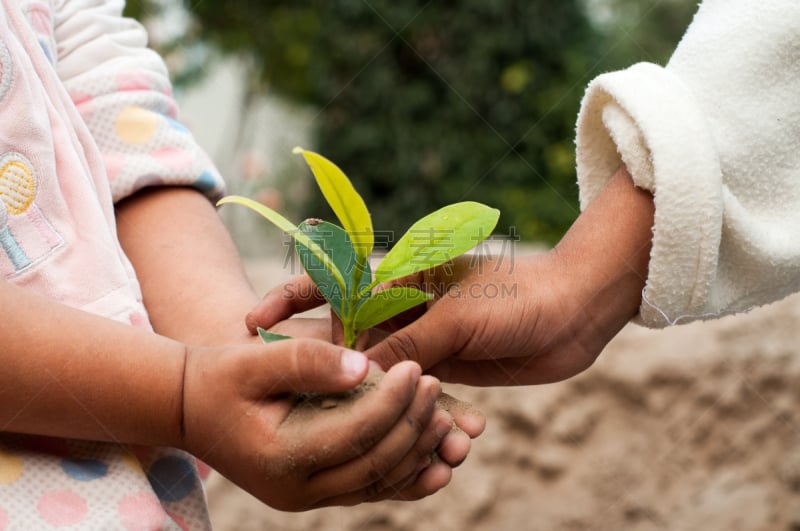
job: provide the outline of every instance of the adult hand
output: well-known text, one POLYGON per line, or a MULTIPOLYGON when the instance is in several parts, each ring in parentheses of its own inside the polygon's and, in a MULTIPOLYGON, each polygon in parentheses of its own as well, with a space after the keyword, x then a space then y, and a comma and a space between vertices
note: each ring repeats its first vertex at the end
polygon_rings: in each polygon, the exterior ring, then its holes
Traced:
POLYGON ((576 374, 591 365, 604 343, 590 334, 581 334, 581 328, 591 328, 592 313, 584 310, 569 290, 574 281, 560 263, 557 252, 539 256, 515 258, 503 257, 460 257, 451 263, 405 281, 436 295, 423 313, 365 352, 385 368, 407 359, 416 361, 430 373, 445 381, 484 386, 501 386, 546 383, 561 380, 576 374))
POLYGON ((478 385, 515 385, 553 382, 575 375, 590 366, 608 342, 637 312, 647 273, 653 215, 652 196, 634 186, 626 171, 622 168, 581 215, 555 249, 542 255, 518 258, 508 255, 492 259, 464 257, 406 282, 422 282, 422 288, 438 295, 423 315, 366 352, 385 367, 406 359, 414 360, 443 380, 478 385))
MULTIPOLYGON (((417 361, 423 368, 443 380, 476 385, 516 385, 553 382, 567 378, 589 367, 610 339, 636 314, 647 273, 654 205, 650 194, 635 187, 623 167, 581 215, 555 249, 539 256, 461 257, 452 263, 402 280, 437 295, 425 308, 417 309, 386 324, 397 331, 365 352, 385 368, 404 360, 417 361)), ((260 322, 272 322, 318 305, 320 300, 309 280, 301 277, 275 289, 248 315, 248 327, 260 322)))

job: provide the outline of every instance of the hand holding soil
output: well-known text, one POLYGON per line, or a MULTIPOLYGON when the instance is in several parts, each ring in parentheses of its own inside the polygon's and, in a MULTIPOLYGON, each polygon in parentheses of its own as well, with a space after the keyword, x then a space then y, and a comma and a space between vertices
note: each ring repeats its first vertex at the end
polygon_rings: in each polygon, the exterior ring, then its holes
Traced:
MULTIPOLYGON (((247 326, 254 338, 258 336, 258 330, 270 329, 268 333, 283 336, 314 338, 339 345, 343 343, 343 329, 334 311, 329 318, 291 317, 296 313, 301 313, 319 307, 324 301, 309 276, 303 275, 294 278, 270 290, 246 318, 247 326), (281 295, 287 291, 295 293, 316 293, 312 296, 292 298, 281 295)), ((470 404, 442 392, 436 400, 437 409, 443 410, 438 414, 445 414, 451 423, 452 429, 441 442, 434 459, 440 459, 452 467, 458 466, 466 457, 470 449, 470 440, 480 435, 485 428, 485 416, 470 404)), ((366 380, 357 387, 335 396, 317 393, 304 396, 314 399, 304 401, 323 409, 338 405, 342 400, 351 401, 365 393, 365 387, 373 388, 383 372, 371 370, 366 380)), ((356 348, 362 351, 382 341, 388 333, 381 329, 370 329, 360 335, 356 348)))
POLYGON ((184 435, 180 445, 262 501, 277 509, 296 511, 329 505, 347 505, 387 498, 416 499, 437 491, 450 480, 450 466, 431 463, 431 456, 451 429, 451 417, 434 406, 441 389, 436 378, 422 376, 419 366, 410 362, 393 367, 372 389, 364 390, 370 396, 331 408, 311 410, 297 401, 297 393, 343 393, 355 386, 367 375, 368 361, 360 354, 318 340, 298 339, 266 345, 217 348, 189 348, 184 385, 184 435), (217 389, 212 396, 207 389, 217 389))

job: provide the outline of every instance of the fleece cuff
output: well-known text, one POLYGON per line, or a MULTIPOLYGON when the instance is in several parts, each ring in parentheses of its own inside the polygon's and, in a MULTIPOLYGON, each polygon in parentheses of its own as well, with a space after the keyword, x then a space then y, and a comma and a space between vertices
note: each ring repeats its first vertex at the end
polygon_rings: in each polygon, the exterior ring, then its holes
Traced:
POLYGON ((684 83, 666 69, 652 64, 640 63, 622 71, 601 75, 590 84, 582 102, 577 128, 577 166, 581 208, 585 208, 603 188, 621 165, 625 164, 636 185, 653 193, 655 205, 655 218, 649 271, 638 321, 647 326, 663 327, 702 317, 717 266, 722 218, 722 179, 719 160, 712 134, 694 97, 684 83))

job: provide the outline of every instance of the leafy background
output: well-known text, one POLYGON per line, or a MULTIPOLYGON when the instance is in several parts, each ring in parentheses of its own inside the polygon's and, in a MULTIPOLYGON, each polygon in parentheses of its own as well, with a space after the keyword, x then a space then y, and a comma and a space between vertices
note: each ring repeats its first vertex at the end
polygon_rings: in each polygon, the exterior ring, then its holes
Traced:
MULTIPOLYGON (((182 18, 167 31, 150 29, 155 45, 167 58, 178 86, 198 81, 214 62, 235 58, 244 64, 242 83, 247 93, 243 107, 266 93, 313 107, 312 147, 340 165, 353 180, 371 210, 376 230, 402 232, 416 219, 448 203, 471 199, 495 206, 503 213, 497 230, 529 240, 555 242, 578 214, 574 164, 574 123, 585 86, 595 75, 644 60, 664 64, 697 9, 693 0, 468 0, 456 1, 329 0, 185 0, 182 18)), ((155 0, 129 0, 128 13, 148 23, 165 17, 166 4, 155 0)), ((308 194, 296 208, 303 215, 331 219, 320 194, 308 194)), ((310 179, 299 164, 283 180, 310 179)))

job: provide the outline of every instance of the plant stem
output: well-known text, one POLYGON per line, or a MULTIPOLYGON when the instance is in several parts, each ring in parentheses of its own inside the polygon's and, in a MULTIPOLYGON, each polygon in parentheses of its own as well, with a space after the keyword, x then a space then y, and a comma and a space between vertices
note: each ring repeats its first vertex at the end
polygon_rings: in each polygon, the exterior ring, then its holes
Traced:
POLYGON ((353 349, 356 347, 357 337, 354 330, 353 325, 354 323, 351 322, 347 324, 343 323, 344 327, 344 337, 345 347, 349 349, 353 349))
POLYGON ((359 302, 364 296, 364 292, 358 292, 358 287, 360 284, 363 273, 366 269, 366 258, 356 255, 356 263, 352 275, 352 289, 350 293, 346 311, 342 320, 344 331, 345 346, 348 348, 355 348, 358 337, 355 328, 355 318, 359 302))

